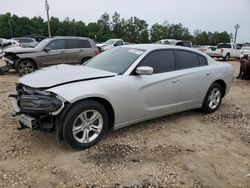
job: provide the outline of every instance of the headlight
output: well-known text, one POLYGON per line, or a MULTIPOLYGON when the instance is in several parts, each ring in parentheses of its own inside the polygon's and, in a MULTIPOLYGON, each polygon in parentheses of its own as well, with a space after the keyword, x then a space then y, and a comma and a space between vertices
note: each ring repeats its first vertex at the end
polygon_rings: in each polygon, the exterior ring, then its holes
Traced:
POLYGON ((31 95, 36 94, 48 96, 52 95, 48 92, 41 90, 32 88, 25 86, 23 86, 24 93, 25 92, 29 94, 33 94, 31 95))
POLYGON ((59 99, 55 97, 40 95, 22 95, 19 101, 19 105, 21 109, 25 111, 40 112, 54 112, 60 109, 62 105, 62 101, 59 99))

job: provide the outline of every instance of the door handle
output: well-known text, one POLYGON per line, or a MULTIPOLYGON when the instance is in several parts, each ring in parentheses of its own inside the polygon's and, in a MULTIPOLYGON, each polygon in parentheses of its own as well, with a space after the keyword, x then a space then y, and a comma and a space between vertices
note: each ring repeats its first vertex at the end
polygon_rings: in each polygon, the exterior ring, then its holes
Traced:
POLYGON ((180 81, 177 79, 172 80, 173 83, 178 83, 180 81))
POLYGON ((206 75, 209 76, 211 75, 211 72, 207 72, 206 75))

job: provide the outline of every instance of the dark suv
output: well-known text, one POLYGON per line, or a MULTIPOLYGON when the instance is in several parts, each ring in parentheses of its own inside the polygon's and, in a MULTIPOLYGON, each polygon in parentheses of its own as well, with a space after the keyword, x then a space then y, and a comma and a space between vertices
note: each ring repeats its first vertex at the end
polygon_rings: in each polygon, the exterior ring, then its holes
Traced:
POLYGON ((42 67, 59 64, 81 64, 90 59, 99 53, 99 51, 93 40, 83 37, 72 37, 65 36, 61 37, 54 37, 45 39, 38 44, 38 45, 33 48, 11 48, 4 51, 5 54, 3 58, 6 62, 6 66, 10 69, 14 69, 21 75, 27 74, 32 72, 42 67))

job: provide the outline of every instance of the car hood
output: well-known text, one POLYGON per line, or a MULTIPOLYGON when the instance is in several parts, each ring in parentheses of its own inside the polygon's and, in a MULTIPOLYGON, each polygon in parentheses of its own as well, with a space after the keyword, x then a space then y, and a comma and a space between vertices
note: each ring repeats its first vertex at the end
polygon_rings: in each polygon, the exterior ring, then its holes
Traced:
POLYGON ((118 74, 110 72, 79 65, 70 65, 60 64, 62 65, 58 65, 45 68, 42 69, 24 76, 19 79, 19 82, 24 85, 34 88, 42 88, 46 89, 57 86, 70 83, 81 81, 97 79, 114 76, 118 74))
POLYGON ((4 50, 5 53, 13 53, 17 54, 22 53, 31 53, 38 52, 41 50, 34 48, 29 48, 15 47, 11 47, 4 50))

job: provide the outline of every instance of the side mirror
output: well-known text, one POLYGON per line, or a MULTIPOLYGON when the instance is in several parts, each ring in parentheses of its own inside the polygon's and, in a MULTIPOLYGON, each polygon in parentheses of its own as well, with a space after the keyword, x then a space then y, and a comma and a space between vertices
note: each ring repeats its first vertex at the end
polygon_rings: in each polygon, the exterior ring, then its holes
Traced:
POLYGON ((48 47, 45 47, 44 50, 46 52, 48 52, 52 50, 48 47))
POLYGON ((118 46, 119 46, 116 42, 114 45, 115 47, 118 46))
POLYGON ((139 75, 152 75, 153 73, 153 68, 149 66, 140 66, 142 67, 138 67, 136 70, 136 73, 139 75))

